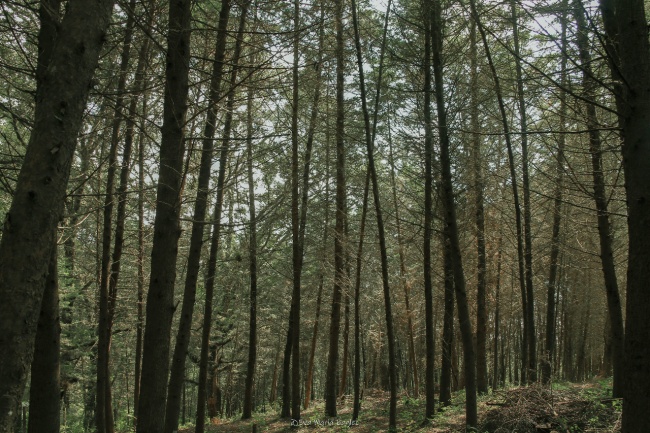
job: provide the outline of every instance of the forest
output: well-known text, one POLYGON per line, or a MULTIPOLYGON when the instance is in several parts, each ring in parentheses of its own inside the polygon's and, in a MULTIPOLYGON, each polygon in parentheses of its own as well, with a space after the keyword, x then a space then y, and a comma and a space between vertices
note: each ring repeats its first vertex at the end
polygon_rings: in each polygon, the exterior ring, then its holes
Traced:
POLYGON ((147 433, 265 431, 264 419, 278 420, 285 430, 321 428, 325 431, 416 431, 646 432, 650 399, 650 53, 646 0, 1 0, 0 5, 0 253, 0 433, 147 433), (605 383, 603 404, 611 404, 619 415, 615 430, 586 430, 536 421, 530 430, 490 426, 484 408, 510 404, 485 402, 510 392, 561 397, 596 380, 605 383), (457 405, 458 429, 436 430, 457 405), (368 415, 374 403, 380 416, 368 415))

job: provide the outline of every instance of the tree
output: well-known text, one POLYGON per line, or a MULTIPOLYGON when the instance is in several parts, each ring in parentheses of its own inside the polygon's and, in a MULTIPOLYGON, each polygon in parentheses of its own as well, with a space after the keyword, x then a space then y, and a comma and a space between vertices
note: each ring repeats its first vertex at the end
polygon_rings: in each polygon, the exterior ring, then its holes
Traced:
POLYGON ((191 2, 187 0, 169 2, 169 31, 167 36, 166 75, 163 122, 161 131, 160 162, 156 201, 156 211, 151 259, 151 275, 147 297, 145 330, 143 344, 142 374, 138 413, 137 433, 150 433, 163 431, 165 419, 160 415, 164 412, 167 392, 167 379, 169 371, 169 356, 171 325, 174 309, 174 289, 176 278, 176 262, 178 254, 178 242, 180 235, 180 217, 183 157, 185 152, 184 131, 187 105, 190 44, 191 2))
POLYGON ((607 38, 610 42, 608 53, 611 59, 612 75, 621 78, 616 96, 616 100, 623 141, 622 151, 627 202, 629 243, 628 254, 626 316, 624 347, 625 368, 622 431, 628 433, 642 430, 646 425, 647 408, 650 404, 650 347, 646 344, 650 337, 650 328, 647 324, 647 312, 650 307, 650 293, 646 287, 650 265, 650 225, 647 196, 650 172, 650 134, 648 129, 650 114, 650 90, 647 85, 647 78, 650 73, 650 50, 644 1, 639 0, 623 1, 601 0, 600 4, 607 38))
POLYGON ((432 65, 434 77, 435 94, 440 142, 441 183, 443 191, 442 195, 445 215, 444 222, 449 234, 450 248, 450 259, 453 270, 454 281, 460 328, 463 344, 466 397, 466 426, 471 427, 476 427, 478 422, 477 407, 476 359, 473 338, 473 334, 466 289, 455 204, 451 168, 451 159, 443 78, 441 9, 438 0, 434 0, 426 16, 430 18, 432 57, 432 65))
POLYGON ((208 111, 203 132, 200 166, 194 211, 183 298, 183 302, 172 362, 167 400, 165 427, 166 433, 170 433, 178 429, 182 384, 185 378, 185 362, 190 340, 190 334, 200 268, 200 261, 203 242, 205 221, 207 213, 209 187, 214 149, 214 134, 215 134, 218 103, 221 95, 221 86, 226 46, 227 30, 231 6, 231 2, 227 0, 221 3, 218 25, 214 59, 212 65, 208 105, 208 111))
POLYGON ((3 270, 0 274, 0 296, 4 301, 0 307, 0 388, 0 431, 11 431, 32 359, 38 318, 58 223, 63 213, 64 197, 70 174, 70 168, 92 79, 110 20, 113 2, 109 0, 80 1, 73 0, 68 2, 52 52, 50 65, 43 75, 43 85, 38 89, 33 125, 22 167, 17 180, 10 209, 5 218, 2 239, 0 243, 0 263, 3 270))

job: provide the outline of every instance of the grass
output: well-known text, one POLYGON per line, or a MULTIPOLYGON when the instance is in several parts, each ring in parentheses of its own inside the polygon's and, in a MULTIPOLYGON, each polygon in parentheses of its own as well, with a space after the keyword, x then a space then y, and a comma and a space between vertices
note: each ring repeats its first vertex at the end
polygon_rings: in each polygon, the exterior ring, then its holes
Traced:
MULTIPOLYGON (((620 400, 600 402, 611 394, 611 380, 606 379, 579 384, 556 382, 550 388, 537 385, 530 387, 501 389, 479 397, 478 407, 480 423, 479 432, 535 432, 538 428, 547 427, 560 433, 601 433, 618 431, 617 423, 620 419, 620 400)), ((251 433, 255 424, 257 432, 275 433, 293 431, 333 433, 337 432, 376 433, 389 432, 388 423, 389 393, 378 390, 366 390, 362 403, 360 416, 355 425, 351 421, 352 399, 349 395, 339 403, 338 418, 327 418, 324 413, 324 402, 316 399, 308 410, 303 410, 298 428, 291 428, 291 420, 280 418, 274 408, 265 413, 255 413, 252 420, 243 421, 238 418, 216 420, 205 429, 207 433, 229 432, 238 433, 251 433)), ((402 393, 398 400, 398 427, 396 432, 410 432, 453 433, 465 431, 464 391, 453 394, 452 404, 447 407, 436 406, 437 414, 430 420, 424 420, 425 401, 421 398, 415 398, 402 393)), ((194 433, 192 427, 179 430, 179 433, 194 433)))

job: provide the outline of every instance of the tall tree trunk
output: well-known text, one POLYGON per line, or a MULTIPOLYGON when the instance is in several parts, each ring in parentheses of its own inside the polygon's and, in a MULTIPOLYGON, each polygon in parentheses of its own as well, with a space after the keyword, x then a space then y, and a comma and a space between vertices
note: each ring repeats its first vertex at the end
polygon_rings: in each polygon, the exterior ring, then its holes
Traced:
MULTIPOLYGON (((519 282, 521 292, 523 321, 523 333, 521 349, 522 365, 528 366, 528 337, 529 333, 527 293, 525 280, 524 261, 525 263, 522 227, 522 220, 514 158, 509 124, 499 78, 492 57, 490 47, 487 40, 486 33, 479 16, 475 0, 470 0, 471 13, 481 36, 487 60, 493 77, 497 99, 503 127, 509 162, 515 212, 519 282)), ((526 378, 526 368, 522 368, 521 373, 521 383, 525 382, 526 378)))
POLYGON ((34 121, 27 149, 17 181, 10 209, 5 218, 2 239, 0 243, 0 261, 4 270, 0 275, 0 336, 0 397, 0 431, 12 430, 16 413, 15 409, 20 402, 32 360, 38 318, 57 228, 63 212, 63 204, 70 173, 70 169, 91 82, 110 19, 114 1, 108 0, 83 1, 72 0, 67 3, 67 10, 59 27, 56 43, 51 46, 51 61, 42 76, 41 85, 37 88, 34 121))
POLYGON ((475 213, 475 219, 477 243, 477 319, 476 338, 477 360, 477 388, 479 394, 486 394, 488 390, 487 363, 487 326, 486 285, 486 259, 485 232, 484 191, 481 159, 481 138, 479 134, 479 110, 478 89, 478 60, 476 34, 476 22, 472 21, 470 29, 471 53, 471 70, 470 75, 471 109, 472 157, 474 165, 475 213))
POLYGON ((524 225, 524 249, 525 281, 527 304, 524 312, 527 322, 527 333, 528 355, 527 374, 528 382, 533 384, 537 379, 537 363, 536 338, 534 318, 534 295, 532 273, 532 242, 530 192, 528 162, 528 143, 527 118, 521 62, 517 10, 515 0, 510 1, 513 24, 513 35, 518 104, 519 111, 522 158, 522 178, 524 225))
POLYGON ((431 40, 435 89, 435 94, 440 142, 441 175, 445 213, 445 221, 449 233, 454 280, 461 336, 462 334, 466 398, 466 426, 471 427, 476 427, 478 422, 477 409, 476 364, 472 326, 467 296, 454 198, 451 168, 451 162, 450 147, 447 123, 447 116, 444 95, 442 49, 442 26, 440 5, 438 1, 434 0, 432 5, 432 10, 427 12, 431 21, 431 40))
POLYGON ((171 325, 174 309, 174 290, 179 237, 181 232, 180 221, 183 156, 185 151, 184 134, 185 115, 187 111, 188 77, 190 52, 191 0, 172 0, 169 4, 169 31, 167 39, 166 72, 163 123, 161 131, 160 164, 156 203, 156 211, 151 259, 151 274, 146 307, 146 321, 143 345, 142 373, 137 425, 137 433, 150 433, 163 431, 165 403, 167 391, 167 379, 169 372, 169 356, 171 325))
POLYGON ((102 260, 99 293, 99 313, 98 336, 96 418, 97 429, 98 433, 113 433, 114 427, 110 373, 110 333, 111 287, 111 246, 113 226, 113 217, 115 186, 115 174, 117 166, 118 150, 120 139, 120 130, 124 115, 124 96, 126 89, 127 74, 131 55, 131 45, 135 23, 134 10, 136 1, 130 0, 127 12, 128 16, 124 36, 124 41, 120 61, 118 82, 115 91, 117 95, 113 117, 106 180, 106 187, 103 216, 102 251, 102 260))
MULTIPOLYGON (((40 306, 40 311, 36 333, 31 376, 29 402, 30 412, 28 431, 23 428, 23 432, 34 433, 58 433, 60 429, 60 333, 59 310, 57 247, 56 238, 51 254, 43 296, 40 306)), ((45 73, 50 62, 57 34, 57 29, 60 19, 60 0, 45 0, 40 2, 39 15, 41 26, 39 33, 39 50, 37 68, 37 90, 42 86, 45 73)), ((22 404, 19 399, 17 407, 21 408, 22 404)))
POLYGON ((60 335, 59 308, 57 247, 53 250, 40 313, 35 342, 34 360, 31 366, 31 378, 29 404, 30 414, 27 433, 58 433, 60 429, 60 404, 61 398, 60 375, 60 335))
POLYGON ((650 90, 647 85, 647 78, 650 74, 650 50, 645 5, 643 0, 618 1, 614 0, 600 0, 607 39, 613 43, 613 51, 608 49, 608 55, 613 59, 611 63, 613 76, 622 76, 617 102, 619 119, 624 139, 622 148, 628 215, 628 234, 629 238, 626 301, 626 331, 624 345, 625 372, 624 383, 624 405, 622 423, 622 433, 642 431, 647 425, 647 409, 650 405, 650 347, 650 329, 647 325, 647 314, 650 309, 650 293, 647 289, 648 274, 650 267, 650 218, 648 192, 650 181, 650 90))
POLYGON ((222 225, 221 221, 225 188, 226 173, 228 162, 228 155, 230 151, 230 138, 232 127, 236 88, 239 69, 239 61, 241 52, 247 12, 250 5, 250 0, 245 0, 241 6, 240 17, 238 27, 238 35, 232 61, 233 65, 229 85, 229 92, 226 104, 224 125, 222 135, 222 140, 219 161, 219 169, 217 181, 217 197, 213 217, 214 225, 212 231, 207 273, 205 279, 205 300, 199 369, 196 422, 196 433, 203 433, 205 426, 205 416, 207 385, 208 356, 210 341, 210 333, 212 322, 212 310, 217 263, 217 256, 219 249, 222 225))
POLYGON ((253 391, 254 377, 257 354, 257 224, 255 202, 255 182, 253 170, 253 152, 252 148, 253 134, 253 88, 249 87, 248 93, 247 110, 247 164, 248 184, 249 206, 249 220, 250 224, 249 233, 249 258, 250 280, 250 298, 249 341, 247 369, 246 373, 242 419, 248 419, 252 417, 253 401, 253 391))
POLYGON ((606 182, 603 170, 602 153, 602 146, 595 103, 597 83, 592 79, 593 73, 591 66, 591 55, 588 48, 589 40, 587 25, 581 0, 574 0, 573 5, 574 16, 577 24, 577 42, 583 75, 583 91, 585 98, 586 111, 587 117, 586 121, 589 137, 589 150, 591 155, 594 197, 596 207, 600 245, 600 254, 612 333, 613 375, 613 397, 623 397, 624 349, 624 327, 620 297, 615 266, 608 207, 608 199, 605 187, 606 182))
MULTIPOLYGON (((303 248, 302 255, 304 255, 304 235, 305 231, 309 190, 310 165, 315 132, 318 119, 320 97, 322 82, 322 65, 324 46, 324 7, 320 8, 321 23, 319 31, 319 48, 315 74, 316 80, 307 139, 303 172, 300 224, 300 243, 303 248)), ((314 323, 305 383, 304 408, 308 409, 310 403, 313 384, 314 363, 321 307, 324 273, 323 265, 319 271, 319 282, 314 323)), ((326 140, 326 169, 325 204, 326 202, 323 240, 322 245, 327 245, 329 221, 329 140, 326 140)), ((323 251, 322 261, 325 261, 325 252, 323 251)))
POLYGON ((221 94, 220 90, 222 81, 227 31, 231 5, 230 0, 224 0, 221 5, 217 33, 208 100, 208 109, 203 134, 201 154, 197 184, 196 198, 194 205, 189 251, 187 260, 186 275, 180 319, 172 361, 165 414, 165 433, 171 433, 178 429, 178 420, 180 409, 182 386, 185 374, 185 362, 190 340, 192 320, 196 296, 196 291, 200 270, 200 261, 203 243, 205 223, 207 212, 209 187, 214 149, 214 138, 218 104, 221 94))
POLYGON ((299 69, 299 48, 300 36, 299 27, 300 9, 299 0, 294 0, 293 45, 292 92, 291 140, 292 144, 292 164, 291 179, 292 201, 291 215, 292 235, 292 251, 293 279, 291 305, 291 309, 293 316, 293 323, 291 339, 292 350, 291 415, 293 420, 300 420, 300 336, 301 280, 303 257, 302 240, 300 235, 299 188, 298 127, 299 83, 298 79, 299 69))
MULTIPOLYGON (((385 311, 388 352, 388 361, 390 394, 389 429, 396 429, 397 376, 394 329, 390 291, 386 240, 383 217, 380 199, 378 179, 374 156, 374 128, 376 124, 376 114, 372 131, 370 124, 370 118, 367 106, 367 101, 358 23, 356 1, 352 0, 352 11, 355 34, 355 42, 360 85, 362 111, 364 119, 366 148, 368 159, 368 168, 372 185, 372 191, 378 230, 385 311)), ((379 83, 375 102, 375 115, 379 97, 379 83)), ((380 72, 379 81, 381 81, 381 69, 383 65, 383 56, 380 63, 380 72)))
POLYGON ((346 251, 345 227, 347 216, 347 201, 345 165, 344 100, 344 45, 343 18, 344 4, 343 0, 335 0, 336 53, 336 189, 335 238, 334 253, 335 257, 334 282, 330 323, 330 337, 325 388, 325 415, 332 417, 337 417, 336 398, 336 391, 339 351, 338 343, 340 331, 341 294, 345 286, 346 277, 345 273, 346 251))
POLYGON ((560 132, 558 143, 555 193, 554 194, 553 221, 551 244, 549 278, 547 288, 546 340, 545 345, 545 359, 542 365, 542 381, 547 384, 551 380, 553 360, 556 344, 556 307, 555 300, 558 281, 558 261, 560 248, 560 235, 564 180, 564 151, 566 140, 567 106, 566 101, 567 69, 567 56, 566 52, 567 44, 566 32, 567 28, 567 18, 568 0, 563 0, 561 15, 561 48, 562 54, 559 96, 560 102, 560 132))
POLYGON ((425 310, 425 344, 426 348, 425 387, 426 400, 425 417, 430 419, 435 413, 435 374, 434 370, 435 360, 434 339, 433 294, 431 245, 433 213, 433 140, 431 102, 432 84, 431 69, 432 49, 431 45, 433 41, 431 34, 435 25, 432 19, 431 3, 425 1, 423 11, 425 35, 424 48, 424 125, 425 131, 424 154, 425 161, 424 216, 424 231, 423 260, 425 310))

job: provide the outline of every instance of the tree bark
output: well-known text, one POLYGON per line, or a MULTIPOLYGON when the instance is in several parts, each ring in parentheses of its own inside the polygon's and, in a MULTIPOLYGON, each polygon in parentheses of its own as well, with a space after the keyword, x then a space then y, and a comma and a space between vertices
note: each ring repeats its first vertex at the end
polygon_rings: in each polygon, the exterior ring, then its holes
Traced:
POLYGON ((247 112, 247 164, 249 207, 249 220, 250 224, 249 233, 249 259, 250 281, 250 296, 249 341, 248 359, 245 383, 243 409, 242 419, 248 419, 252 417, 254 375, 257 356, 257 224, 255 202, 255 182, 253 170, 253 152, 252 148, 253 134, 253 89, 251 86, 248 91, 247 112))
POLYGON ((214 149, 214 138, 218 104, 221 94, 221 86, 228 24, 230 13, 231 4, 230 0, 222 1, 219 18, 208 100, 208 110, 204 127, 196 197, 194 204, 193 219, 186 269, 186 275, 181 312, 172 361, 165 414, 165 433, 171 433, 178 429, 178 419, 180 410, 182 386, 185 374, 185 362, 190 340, 192 320, 196 296, 196 290, 200 269, 200 262, 208 203, 208 197, 214 149))
POLYGON ((71 165, 89 90, 111 15, 114 2, 110 0, 96 0, 90 1, 70 0, 60 26, 56 42, 52 48, 51 61, 42 76, 42 85, 37 89, 34 122, 22 167, 18 177, 10 209, 5 218, 2 240, 0 244, 0 262, 4 271, 0 274, 0 298, 4 300, 0 306, 0 376, 0 431, 12 430, 16 414, 15 409, 20 402, 32 360, 38 318, 52 251, 55 245, 56 229, 63 212, 63 203, 69 178, 71 165))
POLYGON ((60 335, 59 308, 57 247, 53 250, 41 308, 35 342, 34 359, 31 368, 31 378, 29 404, 30 414, 27 433, 60 433, 60 404, 61 398, 60 375, 60 335))
POLYGON ((370 175, 378 231, 385 312, 387 334, 389 381, 390 391, 389 426, 391 430, 396 428, 397 376, 394 328, 393 324, 392 303, 390 294, 387 249, 383 215, 380 199, 378 179, 374 156, 374 138, 375 134, 377 105, 380 96, 379 92, 383 62, 383 48, 381 58, 375 108, 375 122, 371 131, 369 112, 367 106, 367 101, 358 23, 356 1, 352 0, 352 11, 359 76, 362 110, 364 119, 366 148, 368 160, 368 168, 370 175))
POLYGON ((424 126, 425 130, 424 153, 425 162, 424 217, 423 271, 424 275, 425 319, 425 345, 426 355, 425 378, 425 389, 426 399, 425 418, 432 418, 435 413, 435 374, 434 370, 435 360, 434 340, 433 295, 431 246, 433 213, 433 139, 431 106, 432 80, 431 73, 432 45, 433 41, 432 34, 433 28, 436 24, 433 20, 433 5, 425 1, 423 10, 425 34, 424 49, 424 126))
POLYGON ((446 406, 451 405, 452 382, 452 372, 453 360, 452 355, 455 338, 454 337, 454 279, 451 261, 450 241, 449 239, 448 230, 444 230, 442 235, 444 271, 444 306, 441 367, 440 390, 439 400, 441 405, 446 406))
POLYGON ((441 12, 438 0, 434 0, 430 11, 431 27, 431 40, 435 89, 435 94, 440 142, 441 175, 445 213, 445 223, 449 231, 450 245, 457 305, 463 346, 466 400, 466 426, 472 428, 476 427, 478 422, 477 405, 476 370, 476 360, 471 319, 470 315, 465 282, 453 190, 449 136, 447 124, 447 116, 444 95, 442 51, 441 12))
POLYGON ((560 107, 560 132, 558 144, 556 172, 556 181, 554 197, 553 218, 551 245, 549 278, 547 288, 546 340, 545 345, 545 359, 542 365, 542 381, 546 384, 550 382, 552 373, 553 357, 555 353, 556 341, 556 305, 555 300, 558 282, 558 261, 560 248, 560 235, 564 180, 564 151, 566 140, 567 106, 566 99, 567 71, 567 57, 566 53, 567 43, 566 37, 568 0, 563 0, 561 16, 561 49, 562 53, 560 87, 559 91, 560 107))
POLYGON ((524 227, 524 251, 525 281, 527 304, 524 312, 527 322, 527 338, 528 350, 526 375, 529 383, 534 383, 537 379, 537 350, 534 317, 534 294, 532 274, 532 239, 530 194, 528 160, 528 143, 527 118, 521 62, 517 10, 515 0, 510 1, 513 24, 513 35, 518 104, 520 121, 521 148, 522 154, 522 176, 524 227))
POLYGON ((650 74, 650 50, 644 0, 619 1, 613 0, 600 0, 607 38, 612 43, 608 53, 611 59, 612 76, 622 78, 619 83, 620 91, 616 98, 620 124, 624 138, 622 150, 628 212, 628 234, 629 238, 626 301, 626 331, 624 345, 625 373, 624 382, 624 403, 622 423, 622 433, 641 431, 647 426, 647 409, 650 405, 650 344, 650 329, 647 325, 647 314, 650 309, 650 293, 647 289, 648 273, 650 266, 650 218, 648 192, 650 181, 650 90, 647 85, 647 78, 650 74))
POLYGON ((239 61, 243 40, 242 36, 250 0, 245 0, 241 7, 238 31, 238 35, 232 60, 233 64, 229 85, 229 92, 226 104, 225 116, 219 162, 219 169, 217 181, 217 195, 213 218, 214 225, 212 232, 207 273, 205 279, 205 300, 199 371, 196 420, 196 433, 203 433, 205 426, 205 414, 207 387, 208 356, 210 337, 210 332, 212 324, 212 310, 217 263, 217 254, 219 250, 222 225, 221 220, 225 189, 226 171, 228 163, 228 155, 230 151, 230 137, 232 128, 235 91, 239 69, 239 61))
POLYGON ((608 207, 608 199, 605 187, 606 182, 603 170, 602 153, 602 146, 595 103, 595 94, 597 84, 592 80, 591 55, 588 48, 589 38, 586 20, 584 14, 582 2, 578 0, 573 1, 573 11, 577 26, 577 42, 583 75, 583 91, 586 101, 594 101, 585 103, 587 117, 586 121, 589 138, 589 151, 591 155, 594 197, 597 215, 601 262, 605 284, 607 301, 612 333, 613 377, 613 397, 623 397, 624 351, 624 327, 621 303, 615 266, 608 207))
POLYGON ((479 394, 487 394, 488 390, 487 363, 487 321, 488 323, 486 300, 486 258, 485 235, 484 188, 481 161, 481 138, 479 134, 479 110, 478 89, 478 59, 476 37, 476 22, 473 21, 470 28, 471 54, 470 62, 471 66, 470 78, 471 106, 470 116, 472 139, 472 154, 474 174, 475 204, 475 218, 477 245, 477 319, 476 338, 477 360, 477 389, 479 394))
MULTIPOLYGON (((479 16, 475 0, 470 0, 471 13, 481 36, 486 56, 493 78, 503 127, 507 150, 510 169, 510 174, 512 185, 516 227, 519 282, 522 300, 523 328, 523 333, 521 349, 522 365, 529 366, 528 357, 529 316, 528 299, 524 265, 525 261, 524 252, 524 246, 522 230, 522 220, 514 158, 509 124, 499 78, 492 57, 490 48, 487 40, 486 33, 479 16)), ((522 368, 521 373, 521 381, 523 384, 526 380, 526 372, 527 368, 522 368)))
POLYGON ((336 398, 336 389, 339 352, 338 354, 338 344, 340 329, 341 294, 345 286, 346 277, 345 273, 346 251, 345 226, 347 217, 347 201, 345 163, 344 100, 344 48, 343 15, 344 5, 343 0, 335 0, 336 55, 336 174, 336 189, 335 240, 334 248, 335 262, 335 271, 330 322, 330 337, 325 388, 325 415, 332 417, 337 417, 336 398))
POLYGON ((157 188, 156 211, 151 259, 151 273, 146 308, 146 321, 143 345, 142 373, 137 425, 137 433, 153 433, 163 431, 165 403, 167 391, 167 379, 169 372, 169 356, 171 325, 174 308, 174 290, 179 237, 181 232, 180 221, 183 156, 185 151, 184 134, 185 115, 187 111, 188 79, 190 51, 191 0, 172 0, 169 4, 169 31, 167 39, 166 70, 163 122, 161 133, 159 180, 157 188))
POLYGON ((293 420, 300 420, 300 337, 301 293, 301 280, 303 257, 302 239, 300 233, 299 185, 298 138, 299 79, 299 48, 300 36, 299 27, 300 9, 299 0, 294 0, 293 29, 293 41, 292 96, 291 136, 292 148, 292 165, 291 179, 292 201, 291 214, 293 279, 291 305, 293 320, 291 340, 292 349, 291 414, 293 420))

